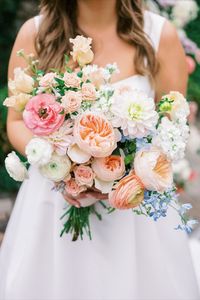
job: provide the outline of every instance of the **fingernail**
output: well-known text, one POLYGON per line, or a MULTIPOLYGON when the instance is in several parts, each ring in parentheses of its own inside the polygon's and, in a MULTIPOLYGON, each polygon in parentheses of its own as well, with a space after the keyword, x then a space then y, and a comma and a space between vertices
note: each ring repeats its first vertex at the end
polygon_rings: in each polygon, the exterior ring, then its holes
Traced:
POLYGON ((80 208, 80 205, 76 204, 75 205, 76 208, 80 208))

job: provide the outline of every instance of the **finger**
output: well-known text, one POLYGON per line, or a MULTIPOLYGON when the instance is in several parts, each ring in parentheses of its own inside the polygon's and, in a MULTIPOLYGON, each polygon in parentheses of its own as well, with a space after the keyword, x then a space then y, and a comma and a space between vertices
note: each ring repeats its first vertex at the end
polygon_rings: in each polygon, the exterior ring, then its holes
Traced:
POLYGON ((69 203, 74 206, 78 208, 80 208, 80 206, 81 206, 79 201, 76 199, 74 199, 67 195, 63 195, 64 199, 69 203))

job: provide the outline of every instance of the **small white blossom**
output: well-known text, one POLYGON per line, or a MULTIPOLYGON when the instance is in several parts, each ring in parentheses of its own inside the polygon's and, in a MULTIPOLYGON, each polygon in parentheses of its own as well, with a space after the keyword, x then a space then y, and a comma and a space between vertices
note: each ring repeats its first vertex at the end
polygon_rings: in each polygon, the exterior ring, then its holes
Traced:
POLYGON ((172 10, 172 15, 173 21, 177 27, 181 28, 185 26, 188 23, 196 18, 198 13, 198 8, 197 3, 193 0, 179 0, 178 2, 177 0, 172 10))

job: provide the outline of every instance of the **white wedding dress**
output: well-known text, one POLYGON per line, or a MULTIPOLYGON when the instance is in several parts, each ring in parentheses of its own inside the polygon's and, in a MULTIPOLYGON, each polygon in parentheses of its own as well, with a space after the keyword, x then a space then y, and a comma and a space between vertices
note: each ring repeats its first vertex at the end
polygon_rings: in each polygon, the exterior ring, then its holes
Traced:
MULTIPOLYGON (((191 258, 185 233, 174 230, 179 221, 174 213, 170 210, 168 217, 155 222, 144 217, 134 215, 131 210, 123 211, 116 211, 108 216, 99 203, 95 204, 97 208, 102 214, 103 220, 99 221, 95 216, 91 216, 92 242, 86 235, 83 241, 72 242, 70 234, 59 237, 63 222, 59 220, 66 203, 60 194, 51 190, 52 184, 41 176, 36 168, 31 167, 29 171, 30 178, 23 183, 18 195, 8 226, 0 253, 0 300, 7 300, 154 300, 199 300, 200 298, 191 258)), ((145 11, 145 30, 151 39, 154 46, 157 51, 164 21, 161 17, 145 11)), ((116 88, 122 85, 130 85, 144 91, 153 97, 154 93, 147 77, 135 75, 114 84, 116 88)), ((35 17, 36 27, 40 17, 35 17)))

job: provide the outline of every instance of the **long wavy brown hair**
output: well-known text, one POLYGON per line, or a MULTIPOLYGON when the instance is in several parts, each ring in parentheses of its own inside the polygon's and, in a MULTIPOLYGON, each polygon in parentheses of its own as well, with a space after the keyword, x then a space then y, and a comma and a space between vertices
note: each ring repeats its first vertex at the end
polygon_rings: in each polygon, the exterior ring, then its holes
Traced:
MULTIPOLYGON (((69 42, 69 38, 74 37, 78 34, 86 35, 78 28, 77 21, 77 0, 41 0, 40 8, 43 16, 36 39, 36 48, 40 62, 40 67, 46 70, 53 68, 62 68, 64 61, 64 54, 69 53, 71 46, 69 42)), ((134 62, 135 69, 138 74, 150 76, 150 79, 154 77, 158 69, 158 64, 156 59, 155 52, 147 36, 144 31, 144 24, 143 5, 142 0, 116 0, 116 10, 118 19, 117 24, 117 33, 123 40, 135 47, 135 53, 134 62)))

